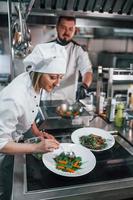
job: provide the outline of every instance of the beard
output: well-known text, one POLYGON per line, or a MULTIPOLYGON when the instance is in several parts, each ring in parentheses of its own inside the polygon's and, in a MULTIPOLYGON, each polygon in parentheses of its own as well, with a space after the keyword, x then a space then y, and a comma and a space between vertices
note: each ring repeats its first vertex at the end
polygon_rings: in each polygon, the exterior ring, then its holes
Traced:
POLYGON ((68 41, 65 39, 58 38, 57 41, 60 45, 64 46, 70 43, 71 41, 72 40, 68 40, 68 41))

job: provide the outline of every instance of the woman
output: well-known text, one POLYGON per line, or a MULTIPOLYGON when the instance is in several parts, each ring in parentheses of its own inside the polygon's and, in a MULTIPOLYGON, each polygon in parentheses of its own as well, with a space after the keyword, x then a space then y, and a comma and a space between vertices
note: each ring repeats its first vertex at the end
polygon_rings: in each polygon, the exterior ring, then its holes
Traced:
POLYGON ((41 142, 37 144, 18 143, 22 138, 24 133, 32 127, 35 135, 38 136, 43 134, 39 131, 35 125, 34 121, 36 116, 38 112, 40 97, 41 90, 44 89, 45 90, 45 94, 51 92, 55 86, 58 86, 66 70, 66 52, 64 48, 56 44, 48 43, 50 44, 43 44, 37 45, 31 54, 24 60, 24 64, 29 67, 30 65, 30 72, 26 72, 22 74, 17 77, 5 88, 1 91, 0 96, 0 154, 1 152, 0 159, 1 157, 0 166, 0 200, 10 200, 10 195, 9 188, 10 190, 9 178, 8 181, 8 186, 3 187, 7 180, 5 176, 3 177, 4 172, 6 168, 11 168, 10 164, 13 163, 13 157, 5 155, 6 154, 26 153, 45 152, 52 151, 59 147, 59 143, 55 139, 54 137, 46 133, 41 138, 41 142))

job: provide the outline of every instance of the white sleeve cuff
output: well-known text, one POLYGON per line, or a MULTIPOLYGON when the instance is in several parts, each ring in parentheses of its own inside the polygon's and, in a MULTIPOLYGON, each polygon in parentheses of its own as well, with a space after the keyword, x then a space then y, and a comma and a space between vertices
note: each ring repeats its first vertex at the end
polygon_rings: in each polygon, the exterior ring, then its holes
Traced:
POLYGON ((2 138, 0 138, 0 149, 2 149, 9 141, 9 140, 2 138))

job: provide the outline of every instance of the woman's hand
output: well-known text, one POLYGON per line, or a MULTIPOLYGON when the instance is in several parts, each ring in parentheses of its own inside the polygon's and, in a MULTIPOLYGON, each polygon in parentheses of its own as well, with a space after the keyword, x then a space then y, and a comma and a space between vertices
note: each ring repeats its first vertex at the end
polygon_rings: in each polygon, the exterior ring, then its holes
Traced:
POLYGON ((41 138, 41 142, 37 143, 35 148, 35 152, 50 152, 54 150, 55 149, 59 148, 59 144, 60 144, 57 140, 53 139, 46 139, 43 137, 39 137, 41 138))
POLYGON ((36 125, 35 122, 32 124, 32 131, 34 134, 35 135, 38 137, 40 137, 40 136, 45 138, 48 139, 55 139, 55 137, 50 134, 46 132, 40 131, 36 125))
POLYGON ((46 139, 54 139, 56 138, 52 135, 46 132, 40 131, 40 136, 45 138, 46 139))

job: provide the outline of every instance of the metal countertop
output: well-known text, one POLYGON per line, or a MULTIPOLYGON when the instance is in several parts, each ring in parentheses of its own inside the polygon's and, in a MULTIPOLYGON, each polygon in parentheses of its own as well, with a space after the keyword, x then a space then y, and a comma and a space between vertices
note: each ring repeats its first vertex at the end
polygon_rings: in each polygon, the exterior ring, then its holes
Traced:
MULTIPOLYGON (((68 198, 71 200, 76 200, 80 199, 87 200, 95 200, 97 199, 102 200, 109 199, 107 200, 112 200, 113 198, 117 200, 121 199, 132 198, 133 196, 133 177, 126 178, 108 181, 103 181, 92 183, 78 185, 70 186, 64 186, 60 188, 57 188, 41 190, 27 192, 27 185, 25 181, 26 177, 24 171, 26 163, 25 156, 23 155, 16 155, 15 157, 14 168, 13 189, 13 191, 12 200, 19 200, 17 199, 24 200, 29 199, 36 200, 42 200, 42 199, 46 200, 50 199, 53 200, 57 199, 58 200, 68 200, 68 198)), ((111 124, 107 124, 105 121, 98 117, 97 117, 92 121, 91 125, 96 127, 103 128, 103 126, 105 130, 113 130, 111 124)), ((116 141, 123 146, 132 156, 133 154, 133 147, 122 138, 118 137, 117 136, 116 141)))

